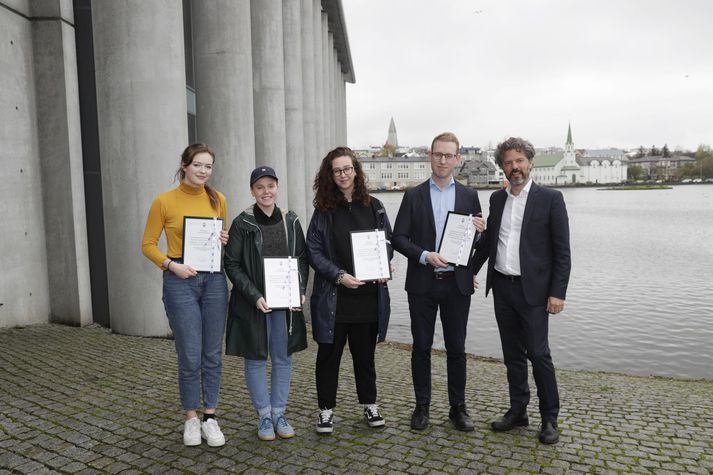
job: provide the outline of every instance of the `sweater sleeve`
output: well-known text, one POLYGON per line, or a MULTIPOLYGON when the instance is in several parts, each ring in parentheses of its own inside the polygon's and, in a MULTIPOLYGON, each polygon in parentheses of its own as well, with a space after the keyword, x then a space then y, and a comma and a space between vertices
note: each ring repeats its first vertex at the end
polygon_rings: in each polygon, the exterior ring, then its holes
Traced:
POLYGON ((142 243, 142 251, 145 256, 160 268, 163 269, 162 263, 168 258, 158 247, 158 242, 163 231, 165 218, 161 202, 157 197, 150 208, 145 227, 142 243))
POLYGON ((228 216, 227 201, 225 197, 222 193, 218 192, 219 198, 220 216, 223 220, 223 229, 227 231, 228 229, 227 222, 228 216))

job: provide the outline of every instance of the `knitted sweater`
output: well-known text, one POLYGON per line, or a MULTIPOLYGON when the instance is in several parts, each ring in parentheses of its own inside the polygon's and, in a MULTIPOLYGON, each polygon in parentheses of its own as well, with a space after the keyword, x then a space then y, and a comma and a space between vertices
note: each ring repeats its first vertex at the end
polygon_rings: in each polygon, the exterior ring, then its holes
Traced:
POLYGON ((142 241, 142 253, 160 268, 168 256, 181 259, 183 246, 183 220, 184 216, 207 217, 217 217, 223 219, 223 228, 225 228, 227 220, 227 204, 224 195, 218 192, 219 204, 218 211, 212 208, 209 197, 204 187, 195 188, 182 183, 177 188, 161 194, 155 199, 150 208, 142 241), (168 246, 167 255, 157 246, 162 232, 165 232, 168 246))

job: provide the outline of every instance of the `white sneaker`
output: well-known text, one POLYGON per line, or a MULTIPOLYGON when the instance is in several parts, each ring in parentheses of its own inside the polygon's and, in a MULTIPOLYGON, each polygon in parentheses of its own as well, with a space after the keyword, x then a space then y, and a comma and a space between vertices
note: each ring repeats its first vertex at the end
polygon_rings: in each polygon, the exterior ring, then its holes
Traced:
POLYGON ((184 445, 189 446, 197 446, 201 444, 201 423, 197 417, 193 417, 185 421, 184 429, 183 438, 184 445))
POLYGON ((225 445, 225 439, 224 435, 220 429, 218 424, 215 418, 211 418, 201 424, 201 433, 203 438, 206 439, 207 443, 210 447, 219 447, 225 445))

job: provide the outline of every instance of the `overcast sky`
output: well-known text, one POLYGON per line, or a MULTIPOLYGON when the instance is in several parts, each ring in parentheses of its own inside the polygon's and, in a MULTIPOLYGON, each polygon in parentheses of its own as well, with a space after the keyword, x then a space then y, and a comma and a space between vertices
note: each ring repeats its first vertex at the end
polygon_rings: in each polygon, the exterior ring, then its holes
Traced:
POLYGON ((395 119, 400 145, 426 145, 438 133, 449 129, 458 135, 463 145, 488 146, 512 135, 528 138, 538 147, 563 146, 570 120, 576 148, 664 146, 694 149, 701 143, 713 145, 713 0, 342 0, 357 84, 347 84, 348 144, 355 149, 385 143, 390 117, 395 119))

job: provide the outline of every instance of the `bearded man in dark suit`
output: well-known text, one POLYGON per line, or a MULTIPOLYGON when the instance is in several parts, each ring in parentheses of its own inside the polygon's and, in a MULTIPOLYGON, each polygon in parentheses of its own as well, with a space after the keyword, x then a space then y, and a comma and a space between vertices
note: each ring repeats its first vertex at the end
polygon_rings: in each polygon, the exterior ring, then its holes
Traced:
POLYGON ((564 307, 571 266, 568 217, 562 192, 537 185, 530 177, 535 150, 532 144, 524 139, 511 137, 498 145, 494 157, 509 181, 509 187, 492 193, 486 231, 477 246, 473 269, 476 274, 488 259, 486 294, 492 289, 495 313, 500 335, 509 388, 510 408, 505 415, 491 424, 494 431, 508 431, 515 427, 528 425, 527 407, 530 397, 527 360, 531 362, 538 395, 542 423, 538 439, 543 443, 552 444, 559 440, 558 422, 559 398, 554 368, 548 341, 549 316, 560 313, 564 307))

